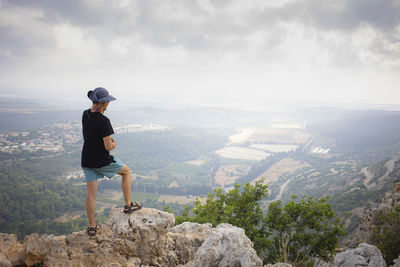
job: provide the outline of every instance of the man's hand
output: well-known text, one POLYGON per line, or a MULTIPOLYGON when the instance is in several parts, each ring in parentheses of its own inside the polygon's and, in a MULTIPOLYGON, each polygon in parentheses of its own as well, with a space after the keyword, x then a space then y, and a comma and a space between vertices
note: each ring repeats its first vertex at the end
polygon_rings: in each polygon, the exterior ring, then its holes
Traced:
POLYGON ((117 144, 114 138, 110 136, 106 136, 108 137, 103 137, 103 139, 104 145, 106 150, 109 151, 113 150, 116 146, 117 144))

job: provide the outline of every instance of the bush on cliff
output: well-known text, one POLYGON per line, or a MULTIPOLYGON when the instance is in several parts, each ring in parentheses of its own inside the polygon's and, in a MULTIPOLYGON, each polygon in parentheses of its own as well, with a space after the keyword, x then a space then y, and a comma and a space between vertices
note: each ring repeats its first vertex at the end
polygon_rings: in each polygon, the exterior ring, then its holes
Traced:
POLYGON ((262 179, 253 185, 246 183, 243 187, 236 183, 234 189, 226 193, 220 188, 215 189, 213 194, 208 194, 208 199, 197 199, 192 210, 186 209, 181 215, 176 218, 176 224, 188 221, 202 223, 211 223, 215 226, 221 223, 228 223, 244 229, 247 236, 251 239, 258 254, 265 263, 285 261, 290 262, 311 262, 315 256, 327 260, 333 256, 339 238, 344 232, 340 224, 326 198, 317 199, 309 198, 296 203, 294 195, 291 201, 282 207, 282 203, 278 201, 270 203, 268 210, 264 215, 261 205, 267 196, 268 188, 262 179))
POLYGON ((388 211, 380 211, 376 217, 377 221, 376 223, 377 227, 373 233, 373 244, 377 246, 381 251, 385 259, 387 264, 392 264, 393 260, 397 258, 400 254, 400 208, 393 208, 388 211))

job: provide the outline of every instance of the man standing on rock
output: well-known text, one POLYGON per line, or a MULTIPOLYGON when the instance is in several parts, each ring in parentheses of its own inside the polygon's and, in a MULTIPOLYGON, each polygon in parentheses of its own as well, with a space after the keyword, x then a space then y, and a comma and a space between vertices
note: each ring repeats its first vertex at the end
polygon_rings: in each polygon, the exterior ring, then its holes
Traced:
POLYGON ((106 177, 111 178, 117 174, 122 176, 121 186, 124 197, 125 206, 123 212, 128 214, 142 207, 140 203, 131 201, 131 176, 129 167, 125 165, 116 157, 110 155, 110 151, 114 149, 117 144, 114 138, 111 136, 114 132, 109 119, 103 115, 107 108, 110 102, 117 99, 110 95, 105 88, 99 87, 89 91, 87 95, 93 103, 91 109, 83 111, 82 122, 83 136, 84 142, 82 151, 81 164, 85 177, 87 189, 87 193, 85 205, 89 223, 86 233, 90 236, 96 235, 97 227, 95 223, 95 201, 97 190, 97 180, 106 177))

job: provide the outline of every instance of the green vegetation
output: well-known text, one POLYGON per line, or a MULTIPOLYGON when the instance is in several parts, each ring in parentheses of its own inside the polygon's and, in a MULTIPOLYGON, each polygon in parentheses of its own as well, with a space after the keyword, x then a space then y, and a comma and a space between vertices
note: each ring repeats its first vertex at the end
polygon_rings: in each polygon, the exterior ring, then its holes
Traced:
POLYGON ((234 189, 225 194, 220 188, 215 189, 213 194, 208 194, 208 198, 204 201, 197 199, 192 210, 187 207, 176 220, 176 224, 188 221, 202 223, 211 223, 215 226, 221 223, 228 223, 244 229, 247 236, 251 239, 258 254, 266 263, 286 262, 312 264, 313 258, 317 257, 327 260, 331 259, 340 237, 344 232, 339 221, 326 198, 316 199, 311 198, 302 199, 298 202, 294 201, 297 197, 293 196, 291 201, 282 207, 281 201, 271 202, 265 215, 261 208, 261 201, 265 199, 268 191, 263 179, 252 185, 247 183, 242 187, 236 183, 234 189))
MULTIPOLYGON (((189 129, 174 129, 161 132, 144 132, 125 134, 119 134, 115 137, 118 143, 118 146, 115 152, 117 156, 123 160, 130 168, 141 174, 147 174, 151 171, 163 169, 167 168, 177 162, 182 162, 196 159, 200 156, 206 154, 224 146, 227 138, 217 135, 211 134, 203 130, 197 129, 193 130, 189 129)), ((173 169, 174 167, 169 167, 173 169)))
POLYGON ((315 257, 328 261, 332 259, 340 237, 345 233, 341 226, 340 221, 336 216, 326 198, 315 199, 312 197, 302 199, 298 202, 295 201, 296 196, 292 196, 292 200, 283 206, 280 201, 272 202, 269 206, 265 220, 273 241, 273 245, 269 250, 266 256, 267 262, 283 262, 303 263, 312 266, 315 257))
MULTIPOLYGON (((60 222, 52 220, 47 220, 36 222, 26 222, 18 223, 15 225, 17 237, 21 240, 27 235, 32 234, 30 233, 47 234, 63 235, 74 232, 80 231, 88 226, 88 223, 86 214, 84 214, 76 219, 69 220, 60 222)), ((100 224, 106 222, 109 216, 110 209, 105 209, 102 214, 96 213, 96 224, 100 224)))
POLYGON ((385 212, 381 211, 375 216, 377 228, 375 230, 373 234, 373 242, 381 251, 388 265, 392 264, 392 261, 398 257, 400 253, 400 235, 400 208, 393 208, 390 210, 385 212))
POLYGON ((14 161, 10 163, 3 164, 0 174, 0 232, 16 233, 20 238, 24 235, 39 231, 44 233, 47 224, 42 222, 53 220, 62 215, 68 212, 83 210, 86 191, 84 187, 75 185, 68 181, 62 181, 55 178, 68 171, 77 159, 68 154, 46 159, 38 159, 26 161, 14 161))

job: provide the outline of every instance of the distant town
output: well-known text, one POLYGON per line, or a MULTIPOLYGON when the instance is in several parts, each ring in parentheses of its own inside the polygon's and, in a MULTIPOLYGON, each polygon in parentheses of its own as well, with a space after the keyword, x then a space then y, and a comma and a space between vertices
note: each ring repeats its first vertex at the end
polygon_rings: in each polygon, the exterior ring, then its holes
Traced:
MULTIPOLYGON (((82 132, 81 123, 78 121, 70 121, 72 122, 56 123, 38 130, 32 131, 10 132, 0 132, 0 152, 9 153, 32 152, 32 153, 41 151, 48 152, 64 152, 67 145, 74 145, 82 143, 82 132)), ((170 129, 170 127, 154 124, 130 124, 128 125, 115 127, 115 132, 119 134, 128 133, 133 133, 149 131, 162 131, 170 129)))
POLYGON ((0 151, 5 153, 32 152, 46 151, 47 152, 61 152, 65 151, 65 145, 70 144, 76 144, 81 142, 81 125, 78 121, 74 122, 56 123, 42 129, 33 131, 13 132, 0 133, 0 151))

